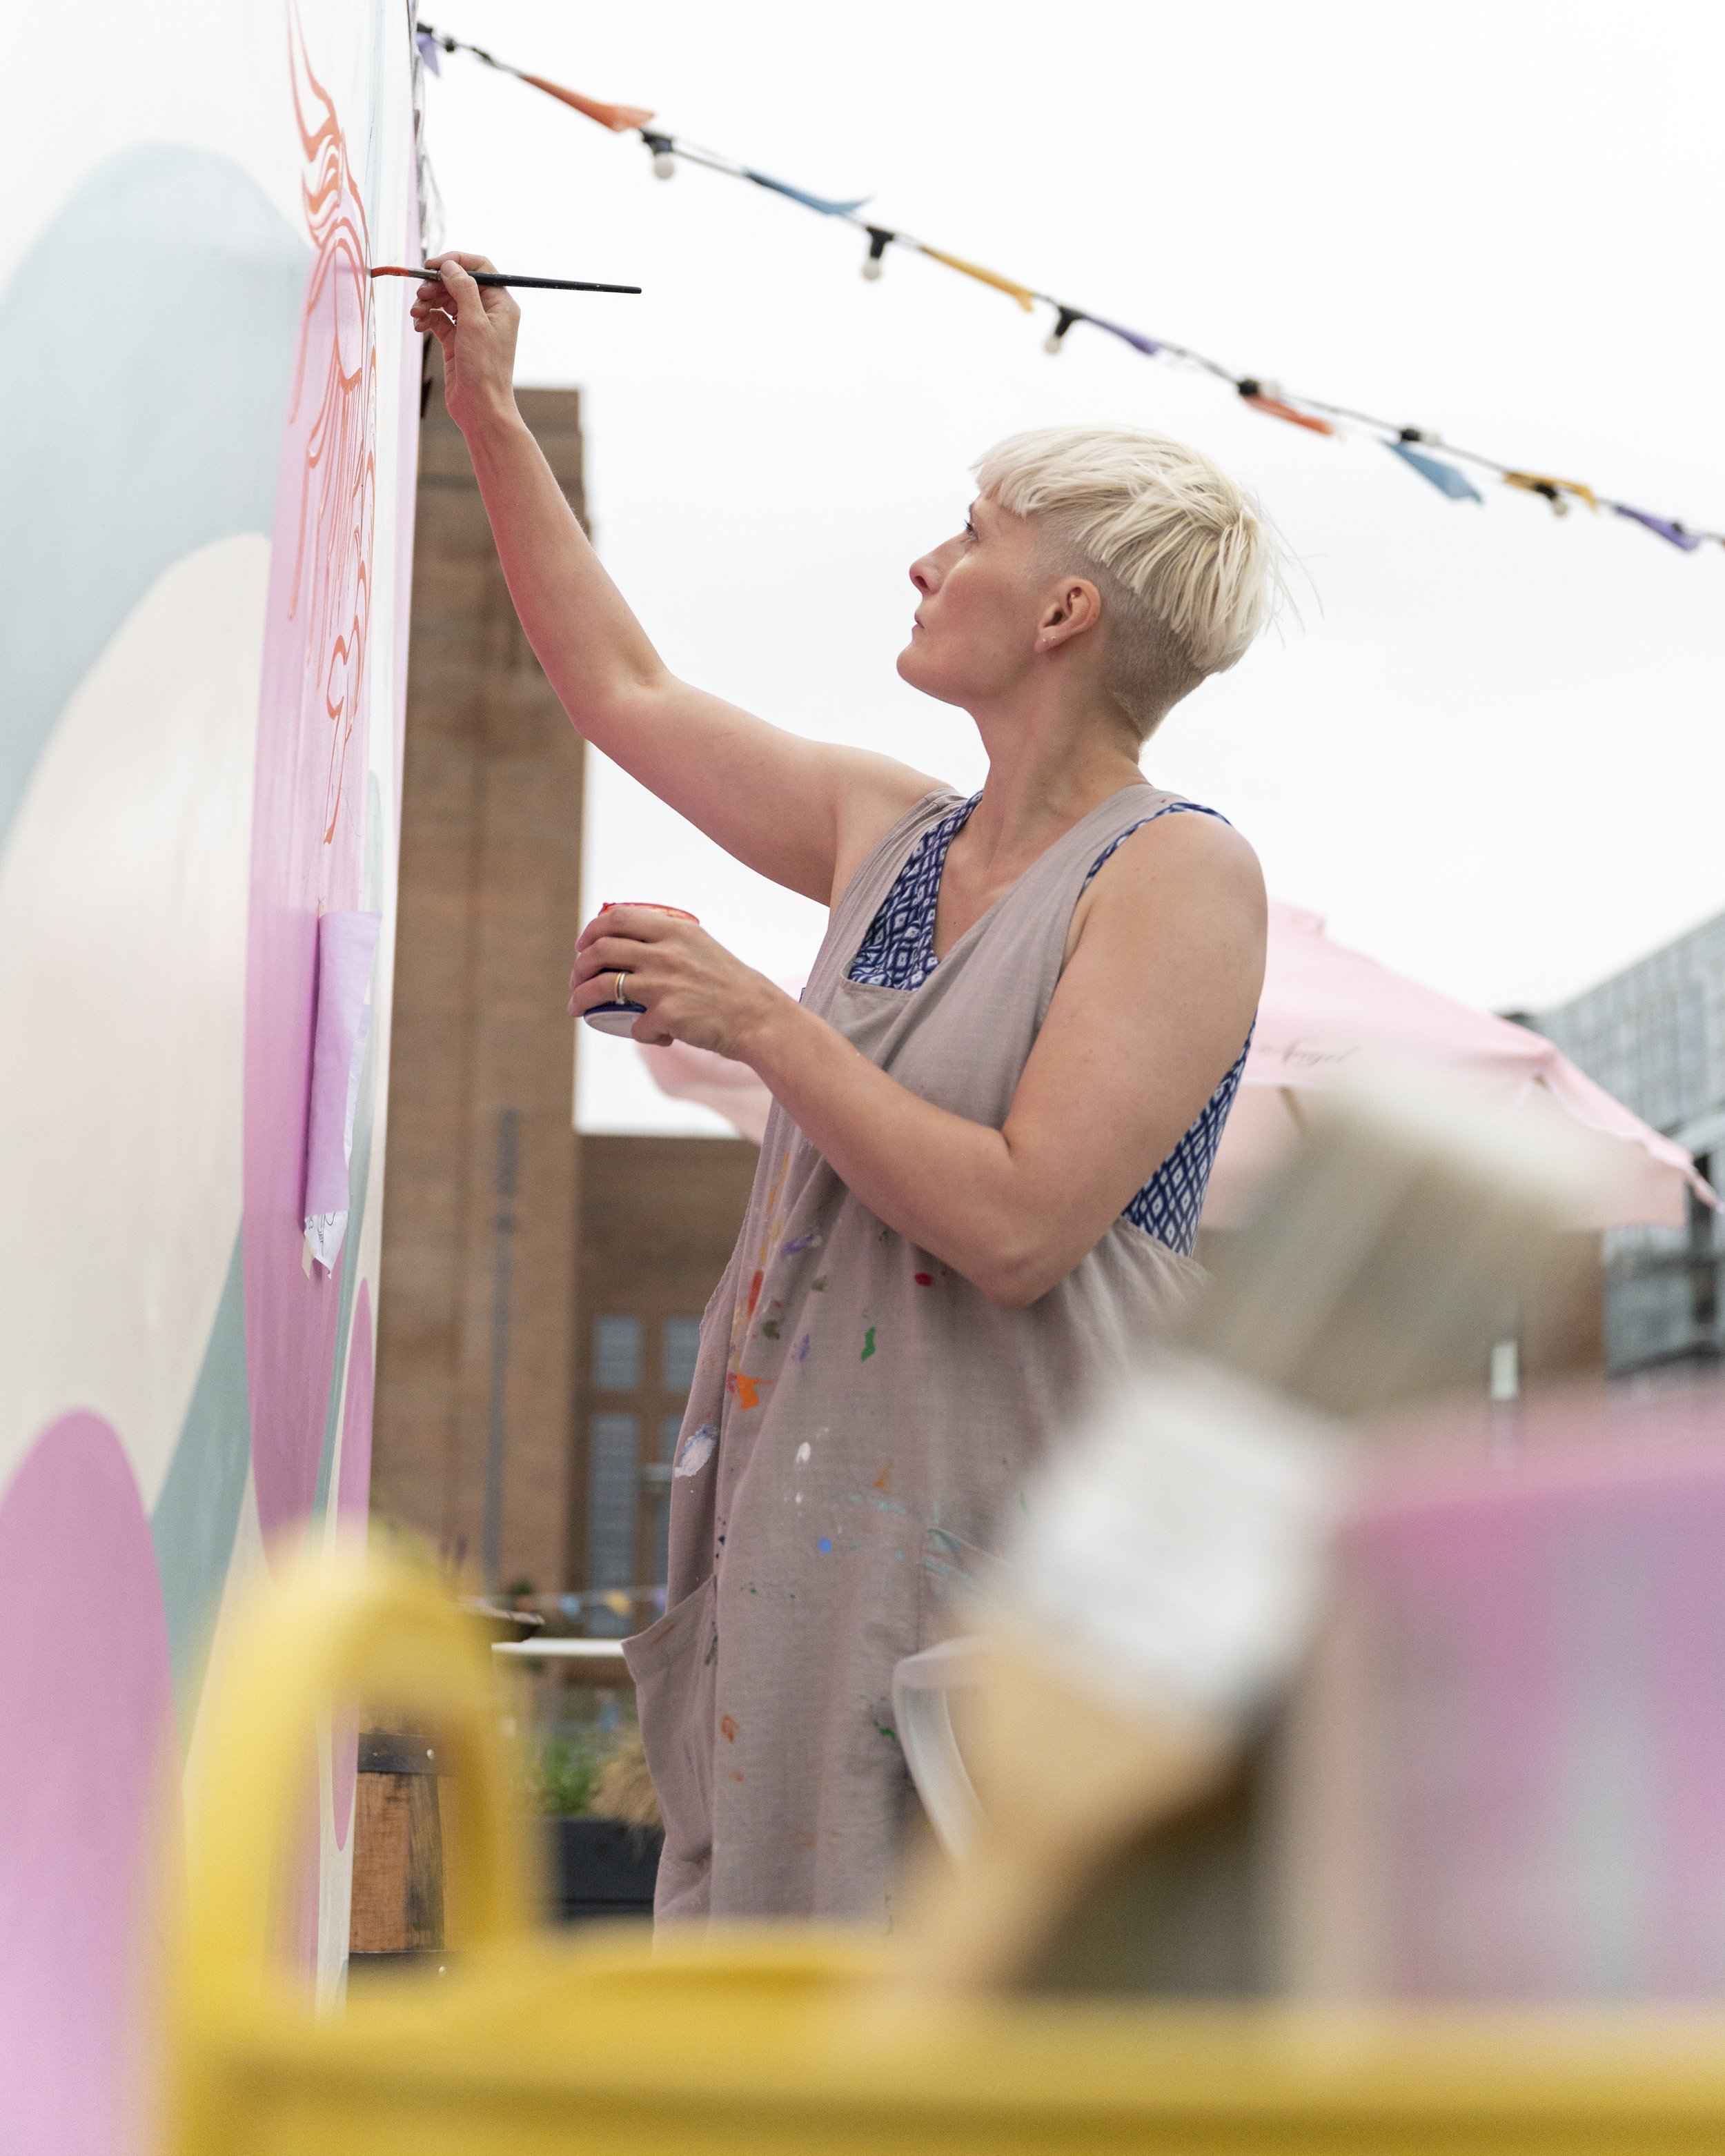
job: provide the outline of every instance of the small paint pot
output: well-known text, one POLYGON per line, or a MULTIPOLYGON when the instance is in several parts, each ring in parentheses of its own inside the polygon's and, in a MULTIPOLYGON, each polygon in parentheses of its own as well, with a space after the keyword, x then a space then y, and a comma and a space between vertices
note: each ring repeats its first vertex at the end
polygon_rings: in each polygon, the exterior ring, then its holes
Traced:
MULTIPOLYGON (((615 1036, 631 1037, 635 1021, 645 1012, 645 1005, 633 1001, 618 1002, 612 1000, 583 1013, 586 1023, 595 1030, 615 1036)), ((621 905, 634 905, 699 925, 698 916, 680 908, 650 901, 606 901, 599 909, 601 914, 621 905)))

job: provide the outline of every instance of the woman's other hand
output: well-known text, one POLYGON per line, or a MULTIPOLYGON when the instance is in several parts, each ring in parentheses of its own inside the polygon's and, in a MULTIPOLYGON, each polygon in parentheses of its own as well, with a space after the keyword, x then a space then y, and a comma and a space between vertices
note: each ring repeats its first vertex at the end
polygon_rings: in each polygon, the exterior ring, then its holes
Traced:
POLYGON ((646 1006, 632 1030, 635 1040, 649 1045, 679 1041, 746 1061, 745 1044, 782 1007, 796 1009, 792 998, 764 976, 743 964, 697 924, 648 906, 622 905, 606 907, 586 925, 578 942, 569 1012, 578 1015, 614 1002, 618 973, 625 974, 625 998, 646 1006))
POLYGON ((465 434, 475 424, 510 415, 514 409, 512 373, 521 311, 506 287, 477 285, 470 272, 493 270, 490 259, 478 254, 449 252, 432 258, 427 266, 440 271, 440 279, 417 287, 411 314, 415 329, 436 335, 444 357, 444 402, 450 415, 465 434))

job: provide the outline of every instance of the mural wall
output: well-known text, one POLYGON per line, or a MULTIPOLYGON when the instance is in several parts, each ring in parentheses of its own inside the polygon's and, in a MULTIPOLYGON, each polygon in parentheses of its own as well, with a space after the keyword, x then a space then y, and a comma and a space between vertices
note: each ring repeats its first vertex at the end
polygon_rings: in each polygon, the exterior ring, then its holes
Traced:
MULTIPOLYGON (((42 12, 27 34, 42 154, 11 191, 0 312, 0 2148, 104 2156, 124 2138, 122 2018, 145 1819, 163 1761, 195 1755, 203 1661, 228 1595, 278 1545, 365 1516, 419 362, 400 281, 368 280, 370 262, 418 259, 412 24, 403 0, 185 0, 145 21, 111 7, 42 12), (347 1219, 326 1190, 309 1239, 306 1168, 316 1037, 321 1102, 347 1168, 347 1219), (352 1070, 325 1067, 353 1040, 352 1070)), ((326 1980, 339 1969, 346 1927, 352 1750, 323 1768, 318 1958, 326 1980)))

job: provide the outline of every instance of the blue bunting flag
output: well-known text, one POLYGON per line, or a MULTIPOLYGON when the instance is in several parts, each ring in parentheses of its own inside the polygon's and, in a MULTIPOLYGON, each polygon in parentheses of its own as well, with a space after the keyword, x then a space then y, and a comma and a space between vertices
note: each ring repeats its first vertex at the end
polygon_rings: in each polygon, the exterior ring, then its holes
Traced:
POLYGON ((866 197, 850 201, 839 202, 818 198, 795 187, 747 167, 742 167, 743 176, 758 186, 780 193, 822 214, 830 216, 850 216, 862 208, 871 198, 866 197))
POLYGON ((1483 496, 1467 477, 1455 467, 1415 450, 1404 442, 1392 439, 1384 444, 1445 495, 1455 500, 1469 500, 1483 503, 1483 496))

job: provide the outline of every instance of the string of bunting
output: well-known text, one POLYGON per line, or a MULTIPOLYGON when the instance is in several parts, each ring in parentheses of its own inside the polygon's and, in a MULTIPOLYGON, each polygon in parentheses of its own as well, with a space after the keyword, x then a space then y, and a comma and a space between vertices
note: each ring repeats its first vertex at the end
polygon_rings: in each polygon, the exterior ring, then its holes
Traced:
POLYGON ((1445 441, 1436 430, 1399 424, 1310 396, 1291 393, 1262 376, 1239 374, 1213 358, 1168 339, 1154 337, 947 251, 903 231, 871 221, 864 214, 870 197, 841 201, 824 198, 657 127, 652 110, 594 99, 499 59, 485 49, 444 32, 421 19, 415 33, 421 58, 432 72, 441 74, 439 54, 465 53, 486 66, 520 80, 614 132, 636 134, 649 151, 656 177, 672 178, 680 161, 752 184, 861 232, 868 242, 861 268, 865 279, 880 279, 889 248, 913 252, 1012 298, 1026 314, 1042 305, 1053 312, 1045 349, 1057 356, 1071 331, 1081 324, 1122 341, 1143 356, 1193 366, 1231 386, 1242 400, 1260 413, 1321 435, 1340 436, 1349 428, 1365 430, 1418 475, 1453 501, 1485 500, 1461 465, 1469 465, 1512 489, 1541 497, 1559 517, 1579 502, 1590 511, 1629 519, 1682 552, 1692 552, 1707 542, 1725 546, 1725 532, 1702 530, 1610 498, 1584 483, 1521 468, 1445 441))

